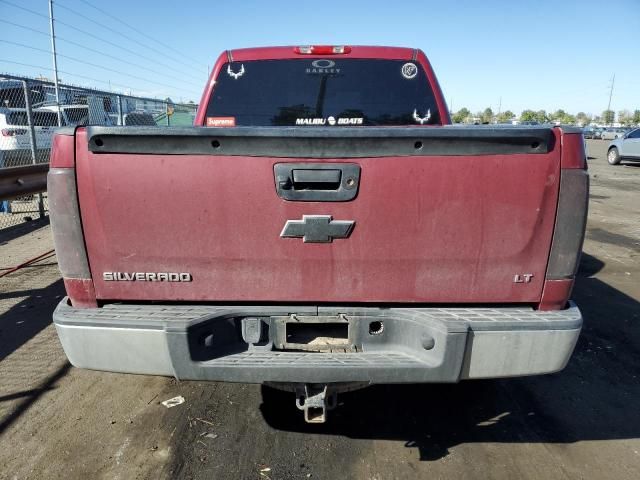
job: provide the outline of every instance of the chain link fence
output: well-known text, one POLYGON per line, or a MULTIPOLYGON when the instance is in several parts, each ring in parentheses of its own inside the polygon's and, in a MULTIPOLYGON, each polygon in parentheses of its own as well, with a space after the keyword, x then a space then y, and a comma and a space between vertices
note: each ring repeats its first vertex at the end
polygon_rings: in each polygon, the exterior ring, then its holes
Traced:
MULTIPOLYGON (((0 176, 3 169, 48 162, 53 134, 57 126, 78 126, 93 125, 126 126, 138 125, 151 126, 188 126, 193 124, 197 107, 194 103, 174 103, 169 97, 163 100, 139 97, 63 84, 58 84, 58 98, 54 83, 48 80, 0 74, 0 176)), ((0 200, 0 231, 22 223, 45 218, 48 214, 47 192, 19 198, 0 200)))

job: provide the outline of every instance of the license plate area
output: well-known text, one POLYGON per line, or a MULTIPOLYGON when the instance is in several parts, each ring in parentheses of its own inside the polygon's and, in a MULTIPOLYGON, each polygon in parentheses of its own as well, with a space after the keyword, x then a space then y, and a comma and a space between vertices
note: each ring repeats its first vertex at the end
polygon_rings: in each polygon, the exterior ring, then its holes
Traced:
POLYGON ((348 318, 343 315, 322 317, 314 316, 306 316, 290 315, 292 316, 274 318, 275 334, 275 349, 280 350, 287 350, 317 352, 345 353, 354 352, 358 350, 352 338, 352 329, 348 318))

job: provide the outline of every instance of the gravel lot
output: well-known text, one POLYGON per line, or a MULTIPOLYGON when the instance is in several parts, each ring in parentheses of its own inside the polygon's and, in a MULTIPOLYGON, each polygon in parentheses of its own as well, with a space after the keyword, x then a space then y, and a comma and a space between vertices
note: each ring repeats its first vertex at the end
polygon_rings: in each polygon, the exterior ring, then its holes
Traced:
MULTIPOLYGON (((592 182, 588 237, 574 297, 585 314, 585 328, 567 370, 555 375, 495 381, 473 381, 455 385, 379 386, 340 396, 342 404, 325 426, 305 426, 292 398, 272 398, 264 405, 260 386, 176 381, 166 378, 103 373, 76 369, 68 365, 51 323, 51 313, 64 292, 54 257, 0 279, 0 479, 162 478, 271 479, 517 478, 640 479, 640 245, 640 166, 608 166, 605 159, 606 141, 588 141, 592 182), (167 410, 158 402, 181 394, 186 403, 167 410)), ((25 248, 36 255, 52 248, 47 226, 37 229, 24 227, 20 235, 0 234, 1 267, 12 266, 25 248)))

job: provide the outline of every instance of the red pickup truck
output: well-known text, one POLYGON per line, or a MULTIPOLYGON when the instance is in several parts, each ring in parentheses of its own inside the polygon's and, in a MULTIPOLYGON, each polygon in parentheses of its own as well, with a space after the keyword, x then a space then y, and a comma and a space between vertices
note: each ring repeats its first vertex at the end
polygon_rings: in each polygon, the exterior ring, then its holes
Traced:
POLYGON ((451 126, 444 98, 428 60, 420 50, 387 47, 309 46, 232 50, 220 55, 204 92, 193 128, 89 127, 61 130, 54 136, 48 184, 53 235, 67 295, 54 312, 54 323, 69 361, 76 367, 202 380, 261 383, 296 392, 296 402, 308 421, 323 422, 339 391, 379 383, 440 382, 549 373, 563 369, 573 350, 582 325, 582 314, 569 299, 580 256, 586 222, 588 179, 581 131, 562 127, 451 126))

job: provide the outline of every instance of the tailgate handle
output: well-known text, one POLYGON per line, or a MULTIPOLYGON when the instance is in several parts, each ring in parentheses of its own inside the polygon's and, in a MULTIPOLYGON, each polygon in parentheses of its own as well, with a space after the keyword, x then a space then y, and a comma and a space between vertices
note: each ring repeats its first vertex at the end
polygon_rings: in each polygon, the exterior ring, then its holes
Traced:
POLYGON ((341 179, 341 170, 337 169, 326 170, 318 169, 292 169, 292 187, 295 189, 331 190, 336 190, 340 187, 341 179))
POLYGON ((291 201, 348 201, 354 199, 358 192, 360 176, 360 165, 348 163, 324 163, 279 163, 274 165, 274 174, 277 193, 280 198, 291 201))

